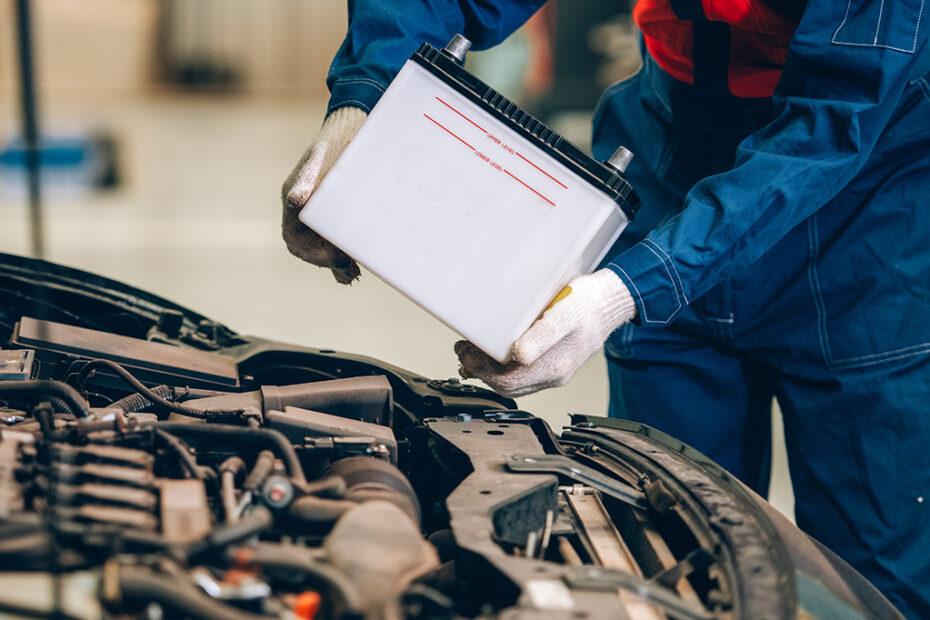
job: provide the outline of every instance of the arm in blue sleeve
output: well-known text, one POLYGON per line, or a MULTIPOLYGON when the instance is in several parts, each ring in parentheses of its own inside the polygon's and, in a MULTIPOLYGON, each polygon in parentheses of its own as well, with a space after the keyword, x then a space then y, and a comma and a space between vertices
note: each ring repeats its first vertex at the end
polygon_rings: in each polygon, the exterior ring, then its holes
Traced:
POLYGON ((485 49, 501 42, 527 20, 547 0, 348 0, 349 24, 346 38, 334 58, 327 81, 331 96, 327 114, 338 107, 355 106, 369 112, 403 64, 424 41, 441 48, 456 34, 461 33, 473 43, 473 49, 485 49))
POLYGON ((609 266, 625 281, 637 302, 640 323, 668 324, 679 310, 732 273, 735 267, 754 262, 791 230, 836 196, 861 170, 895 110, 909 80, 927 71, 928 55, 926 13, 920 0, 890 3, 877 0, 842 2, 835 0, 810 0, 789 47, 789 55, 774 98, 776 119, 740 143, 733 169, 697 183, 686 197, 682 212, 652 232, 646 239, 611 260, 609 266))

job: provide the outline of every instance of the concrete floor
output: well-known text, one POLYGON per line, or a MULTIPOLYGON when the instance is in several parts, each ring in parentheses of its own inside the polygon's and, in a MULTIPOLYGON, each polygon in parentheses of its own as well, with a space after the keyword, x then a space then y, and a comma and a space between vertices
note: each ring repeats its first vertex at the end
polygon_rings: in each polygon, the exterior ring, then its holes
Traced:
MULTIPOLYGON (((117 192, 79 196, 50 196, 46 211, 48 259, 92 271, 159 293, 229 325, 234 330, 306 345, 366 354, 436 378, 457 376, 457 363, 451 347, 457 336, 368 273, 352 287, 339 286, 328 273, 290 257, 279 235, 279 186, 319 126, 324 102, 163 96, 138 100, 113 99, 75 104, 56 102, 44 107, 47 128, 102 127, 116 134, 120 142, 125 183, 117 192)), ((549 420, 557 428, 566 422, 568 412, 605 414, 607 401, 606 370, 602 356, 594 356, 567 386, 521 399, 520 406, 549 420)), ((22 202, 0 187, 0 251, 27 254, 27 221, 22 202)), ((793 506, 778 418, 772 495, 773 503, 790 516, 793 506)), ((0 108, 0 137, 16 129, 15 108, 0 108)))

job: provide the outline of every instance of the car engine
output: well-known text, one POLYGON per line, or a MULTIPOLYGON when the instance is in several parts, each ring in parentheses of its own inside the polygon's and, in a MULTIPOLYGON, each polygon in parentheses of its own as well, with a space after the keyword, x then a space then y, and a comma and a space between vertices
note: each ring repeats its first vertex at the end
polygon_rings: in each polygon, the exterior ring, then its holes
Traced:
POLYGON ((43 262, 0 254, 0 614, 16 618, 424 618, 687 618, 895 617, 895 609, 851 568, 806 536, 726 472, 686 445, 641 424, 577 414, 558 436, 544 421, 492 392, 453 380, 431 380, 372 359, 246 337, 171 302, 104 278, 43 262))

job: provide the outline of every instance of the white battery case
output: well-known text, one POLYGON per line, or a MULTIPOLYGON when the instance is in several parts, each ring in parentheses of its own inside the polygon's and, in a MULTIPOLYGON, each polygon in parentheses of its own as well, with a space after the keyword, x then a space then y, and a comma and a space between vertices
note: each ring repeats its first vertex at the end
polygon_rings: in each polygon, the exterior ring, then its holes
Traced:
POLYGON ((509 361, 512 346, 563 286, 576 277, 594 270, 631 218, 618 203, 620 194, 628 206, 634 197, 617 173, 594 161, 622 192, 608 195, 570 160, 556 158, 548 145, 564 146, 559 136, 528 115, 519 118, 535 128, 541 138, 512 121, 515 106, 501 97, 491 105, 438 78, 414 58, 406 63, 301 213, 300 220, 499 362, 509 361), (501 108, 512 114, 492 113, 501 108))

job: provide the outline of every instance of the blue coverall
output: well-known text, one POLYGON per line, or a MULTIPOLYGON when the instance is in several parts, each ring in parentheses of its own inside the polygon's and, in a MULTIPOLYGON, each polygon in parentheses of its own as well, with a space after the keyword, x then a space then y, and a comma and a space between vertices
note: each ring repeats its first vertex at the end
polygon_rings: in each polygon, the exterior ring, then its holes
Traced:
MULTIPOLYGON (((789 46, 788 58, 773 98, 746 100, 675 81, 645 53, 643 70, 606 91, 594 115, 593 154, 602 161, 621 143, 637 154, 626 173, 645 205, 606 263, 625 282, 637 302, 638 320, 614 333, 606 345, 611 387, 611 415, 645 422, 692 444, 764 495, 768 481, 770 404, 774 394, 783 411, 798 525, 856 567, 910 617, 930 617, 930 84, 929 9, 922 0, 809 0, 789 46)), ((440 47, 461 32, 480 50, 501 42, 543 4, 543 0, 350 0, 349 31, 329 74, 330 110, 349 105, 370 110, 401 65, 424 40, 440 47)))

